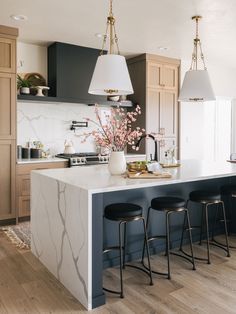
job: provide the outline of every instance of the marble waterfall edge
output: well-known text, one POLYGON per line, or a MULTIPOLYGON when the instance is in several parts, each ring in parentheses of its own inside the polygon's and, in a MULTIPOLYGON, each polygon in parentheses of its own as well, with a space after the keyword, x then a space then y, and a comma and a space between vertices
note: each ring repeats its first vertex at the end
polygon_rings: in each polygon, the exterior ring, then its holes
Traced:
POLYGON ((90 209, 88 191, 39 174, 32 172, 31 177, 31 189, 32 193, 31 200, 32 213, 31 220, 31 230, 32 234, 31 243, 31 248, 32 252, 48 269, 87 309, 91 309, 91 248, 91 240, 88 235, 91 235, 91 214, 90 210, 84 210, 84 208, 90 209))

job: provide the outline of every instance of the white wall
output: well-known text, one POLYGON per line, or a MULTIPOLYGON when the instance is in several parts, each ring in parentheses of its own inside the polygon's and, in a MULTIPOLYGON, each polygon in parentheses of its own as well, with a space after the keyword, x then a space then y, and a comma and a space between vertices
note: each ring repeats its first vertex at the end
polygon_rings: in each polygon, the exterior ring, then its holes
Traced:
POLYGON ((30 44, 21 42, 17 42, 17 72, 20 73, 28 73, 33 72, 40 73, 47 81, 47 47, 30 44))
MULTIPOLYGON (((204 132, 207 123, 213 123, 208 118, 207 114, 206 104, 202 103, 187 103, 182 102, 180 105, 180 159, 196 158, 201 159, 208 158, 209 152, 204 151, 210 147, 206 145, 206 135, 204 132)), ((220 99, 236 98, 236 69, 225 67, 219 64, 208 64, 208 69, 215 95, 220 99)), ((190 61, 181 61, 181 80, 183 81, 184 76, 190 65, 190 61)), ((235 123, 236 119, 236 114, 232 122, 235 123)), ((236 148, 236 141, 235 144, 236 148)))

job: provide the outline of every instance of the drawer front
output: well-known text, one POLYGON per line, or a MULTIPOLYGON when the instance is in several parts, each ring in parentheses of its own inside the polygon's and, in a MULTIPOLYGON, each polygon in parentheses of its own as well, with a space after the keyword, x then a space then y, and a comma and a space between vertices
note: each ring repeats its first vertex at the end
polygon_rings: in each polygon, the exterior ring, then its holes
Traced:
POLYGON ((17 175, 21 175, 26 174, 30 175, 30 172, 33 170, 53 169, 58 168, 64 168, 68 167, 68 163, 67 161, 63 161, 61 162, 51 162, 53 163, 48 162, 48 163, 46 162, 30 164, 18 164, 17 167, 17 175))
POLYGON ((30 194, 30 175, 18 175, 17 178, 17 192, 18 196, 29 196, 30 194))
POLYGON ((30 196, 20 196, 18 199, 19 216, 19 217, 23 217, 30 216, 30 196))

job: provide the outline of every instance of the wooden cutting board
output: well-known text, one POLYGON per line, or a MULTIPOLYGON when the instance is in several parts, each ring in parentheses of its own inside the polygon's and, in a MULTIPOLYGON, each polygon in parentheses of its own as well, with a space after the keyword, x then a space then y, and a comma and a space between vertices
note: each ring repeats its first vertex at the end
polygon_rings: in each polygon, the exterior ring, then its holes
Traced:
POLYGON ((163 167, 161 168, 170 168, 179 167, 182 165, 180 163, 172 164, 167 164, 161 163, 159 164, 163 167))
POLYGON ((165 172, 159 173, 161 172, 155 173, 142 173, 140 174, 132 172, 128 172, 127 174, 130 179, 158 179, 167 178, 171 178, 172 176, 169 172, 165 172))

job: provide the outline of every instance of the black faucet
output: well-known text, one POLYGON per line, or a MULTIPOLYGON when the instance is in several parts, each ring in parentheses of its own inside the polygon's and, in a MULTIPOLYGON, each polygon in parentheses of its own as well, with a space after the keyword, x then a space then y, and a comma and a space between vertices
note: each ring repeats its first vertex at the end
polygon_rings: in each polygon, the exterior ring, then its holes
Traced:
POLYGON ((145 134, 143 135, 142 135, 136 144, 135 147, 139 147, 141 142, 143 138, 149 138, 153 139, 155 146, 154 159, 152 160, 157 161, 158 161, 158 154, 157 139, 151 134, 145 134))

